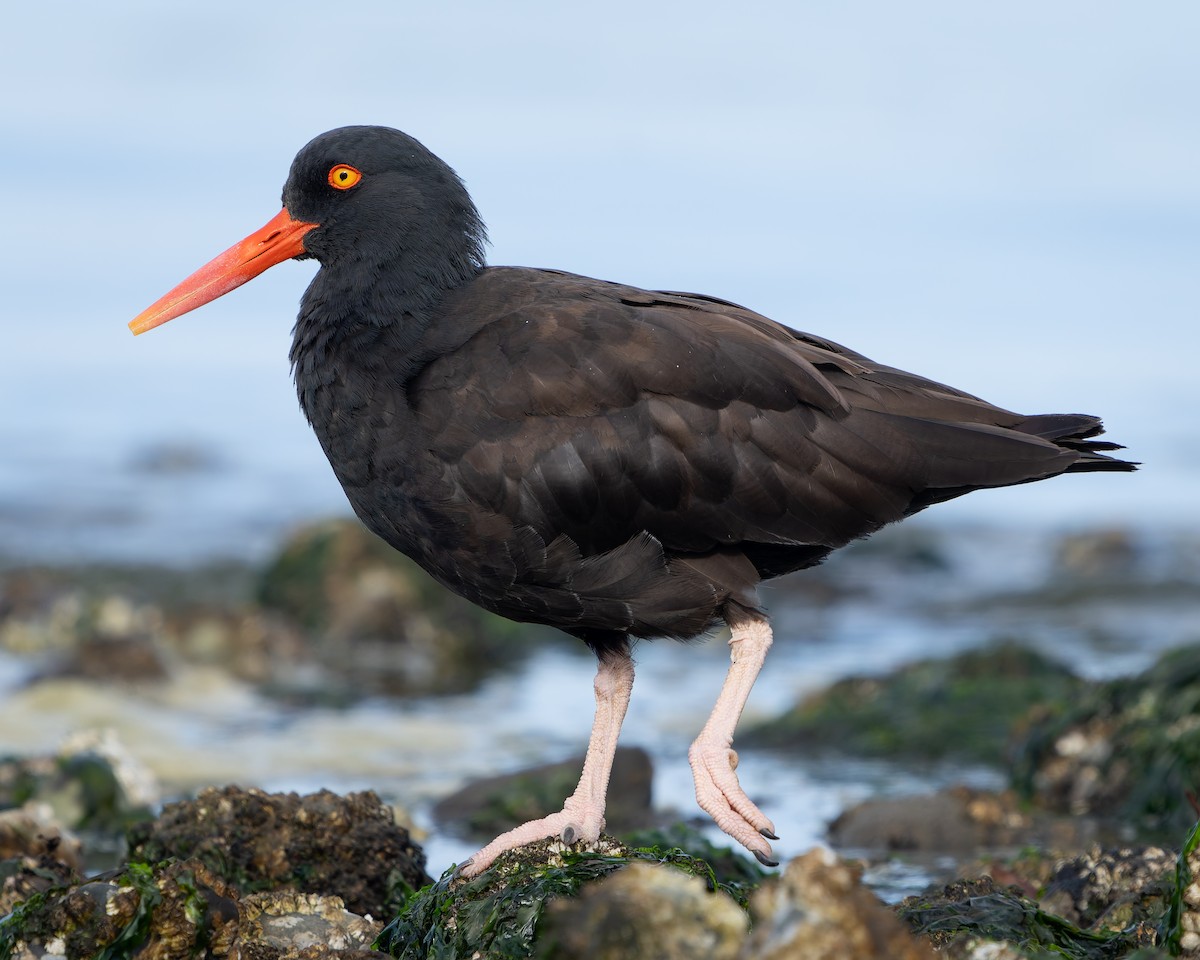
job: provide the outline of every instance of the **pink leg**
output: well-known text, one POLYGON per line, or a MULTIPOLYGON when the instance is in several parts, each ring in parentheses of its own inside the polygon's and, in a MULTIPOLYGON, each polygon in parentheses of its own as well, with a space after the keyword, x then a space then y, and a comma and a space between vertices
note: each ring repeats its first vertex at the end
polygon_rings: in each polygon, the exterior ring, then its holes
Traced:
POLYGON ((764 864, 773 865, 771 846, 763 837, 775 838, 773 824, 745 794, 734 772, 737 765, 737 754, 732 748, 733 734, 772 641, 772 632, 766 620, 758 617, 730 620, 731 666, 710 717, 689 750, 689 762, 693 772, 697 801, 722 830, 750 850, 764 864))
POLYGON ((608 654, 600 660, 594 683, 596 712, 579 784, 573 794, 566 800, 562 811, 538 820, 530 821, 499 836, 480 850, 463 865, 460 873, 472 878, 483 872, 501 853, 547 837, 558 836, 568 843, 581 841, 593 842, 598 838, 605 824, 604 815, 607 789, 620 730, 628 705, 634 678, 633 660, 626 649, 618 653, 608 654))

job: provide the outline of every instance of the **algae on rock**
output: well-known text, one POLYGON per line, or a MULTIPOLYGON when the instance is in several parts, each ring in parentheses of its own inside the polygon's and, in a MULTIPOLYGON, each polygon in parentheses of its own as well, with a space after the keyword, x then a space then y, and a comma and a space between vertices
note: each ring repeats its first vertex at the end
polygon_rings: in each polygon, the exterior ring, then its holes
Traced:
MULTIPOLYGON (((655 848, 630 848, 606 836, 594 844, 566 845, 557 840, 546 840, 506 853, 478 878, 464 879, 451 872, 413 896, 397 918, 385 928, 376 945, 401 960, 427 960, 477 955, 514 960, 538 956, 537 937, 539 925, 551 900, 575 896, 582 887, 632 863, 643 862, 701 878, 710 893, 732 894, 708 863, 677 850, 665 851, 655 848)), ((735 900, 745 898, 745 890, 736 890, 735 900)))
POLYGON ((997 764, 1003 761, 1013 726, 1034 706, 1073 699, 1085 684, 1068 669, 1039 653, 1012 642, 990 648, 968 651, 947 659, 924 660, 907 665, 884 677, 853 677, 838 682, 825 690, 811 695, 780 717, 741 732, 741 745, 810 750, 815 747, 871 756, 937 758, 948 756, 997 764))

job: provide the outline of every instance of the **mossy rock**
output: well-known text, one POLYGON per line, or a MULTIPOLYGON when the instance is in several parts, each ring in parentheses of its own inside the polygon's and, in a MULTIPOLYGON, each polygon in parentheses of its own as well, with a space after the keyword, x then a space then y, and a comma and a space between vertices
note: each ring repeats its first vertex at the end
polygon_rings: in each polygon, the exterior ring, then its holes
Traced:
POLYGON ((130 857, 152 863, 172 858, 198 860, 243 893, 288 890, 340 897, 352 912, 380 917, 390 915, 415 890, 428 883, 424 852, 413 842, 407 830, 394 822, 393 812, 370 791, 339 796, 324 790, 302 796, 229 786, 202 790, 196 799, 168 804, 156 821, 136 825, 129 833, 130 857))
POLYGON ((949 957, 972 956, 971 945, 979 942, 1006 943, 1019 950, 1022 957, 1052 960, 1160 960, 1167 960, 1167 951, 1154 945, 1156 930, 1142 926, 1114 933, 1095 933, 1083 930, 1058 916, 1045 911, 1014 888, 997 886, 989 876, 977 879, 957 881, 935 892, 908 898, 898 905, 897 912, 913 931, 929 940, 942 955, 949 957))
POLYGON ((386 960, 386 955, 368 949, 381 927, 377 921, 347 911, 341 898, 285 890, 243 895, 197 859, 150 864, 135 861, 119 871, 34 894, 0 920, 0 959, 67 956, 68 960, 164 960, 239 957, 243 960, 278 960, 284 958, 359 960, 386 960))
POLYGON ((34 895, 0 920, 0 960, 16 956, 41 956, 54 943, 71 958, 98 958, 114 960, 136 957, 180 957, 204 955, 206 948, 222 944, 226 934, 237 928, 236 892, 196 860, 152 866, 144 863, 130 863, 118 873, 34 895))
POLYGON ((852 677, 810 696, 778 718, 740 732, 739 745, 812 750, 826 748, 859 755, 932 759, 947 757, 997 764, 1003 762, 1013 729, 1033 706, 1062 703, 1076 696, 1085 684, 1065 667, 1035 651, 1013 642, 963 653, 951 658, 919 661, 883 677, 852 677))
POLYGON ((728 893, 744 908, 748 906, 749 896, 774 872, 766 870, 740 848, 714 844, 699 829, 684 822, 679 822, 667 827, 642 829, 631 833, 624 839, 627 847, 646 853, 680 855, 708 865, 707 879, 712 887, 718 887, 728 893))
POLYGON ((310 634, 319 658, 333 674, 346 676, 359 696, 365 692, 392 694, 454 693, 469 690, 500 666, 510 665, 543 640, 562 636, 548 628, 519 624, 487 612, 436 583, 423 569, 352 520, 333 520, 306 527, 295 534, 262 573, 256 595, 264 608, 277 612, 310 634))
POLYGON ((467 881, 448 872, 436 883, 418 892, 383 932, 375 946, 402 960, 480 956, 511 959, 539 957, 537 938, 540 923, 550 902, 577 894, 580 889, 632 863, 649 863, 701 878, 710 892, 721 891, 744 905, 751 889, 742 879, 724 880, 709 862, 672 847, 633 848, 606 836, 596 843, 567 846, 552 838, 504 854, 480 876, 467 881))
MULTIPOLYGON (((584 758, 580 756, 562 762, 535 766, 507 774, 476 780, 438 802, 432 811, 436 822, 456 835, 483 842, 528 821, 542 818, 561 809, 565 798, 572 793, 578 782, 584 758)), ((608 829, 615 835, 622 835, 631 830, 645 828, 655 821, 651 807, 652 761, 644 749, 620 745, 616 750, 610 778, 605 816, 608 829)))
POLYGON ((1013 776, 1017 788, 1047 808, 1064 812, 1112 817, 1139 828, 1147 838, 1175 836, 1193 822, 1196 814, 1187 796, 1200 787, 1200 644, 1168 652, 1141 675, 1092 685, 1076 697, 1069 709, 1047 717, 1028 731, 1019 748, 1013 776))
POLYGON ((58 756, 22 758, 16 757, 0 758, 0 809, 19 807, 27 803, 45 803, 54 811, 56 817, 69 829, 98 835, 123 833, 132 824, 151 819, 153 815, 149 807, 133 802, 127 795, 112 761, 107 757, 84 750, 58 756))

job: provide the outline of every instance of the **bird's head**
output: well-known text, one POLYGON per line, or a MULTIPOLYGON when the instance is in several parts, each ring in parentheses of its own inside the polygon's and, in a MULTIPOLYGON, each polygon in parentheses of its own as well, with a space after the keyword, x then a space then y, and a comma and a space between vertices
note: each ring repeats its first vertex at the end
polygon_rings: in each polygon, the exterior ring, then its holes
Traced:
POLYGON ((307 144, 295 158, 283 189, 283 209, 269 222, 206 264, 132 320, 128 326, 137 335, 212 301, 286 259, 315 257, 327 268, 383 263, 405 257, 407 267, 421 282, 443 287, 462 280, 466 273, 483 265, 484 227, 463 184, 451 168, 414 139, 397 130, 376 126, 349 126, 324 133, 307 144))

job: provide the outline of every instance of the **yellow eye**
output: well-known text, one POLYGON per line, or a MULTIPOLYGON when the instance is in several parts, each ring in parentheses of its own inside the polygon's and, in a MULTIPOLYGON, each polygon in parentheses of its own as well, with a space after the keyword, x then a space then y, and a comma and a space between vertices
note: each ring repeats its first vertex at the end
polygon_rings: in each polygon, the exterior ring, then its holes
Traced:
POLYGON ((330 185, 336 189, 343 190, 349 189, 356 185, 362 178, 361 172, 348 164, 337 164, 330 169, 327 178, 330 185))

